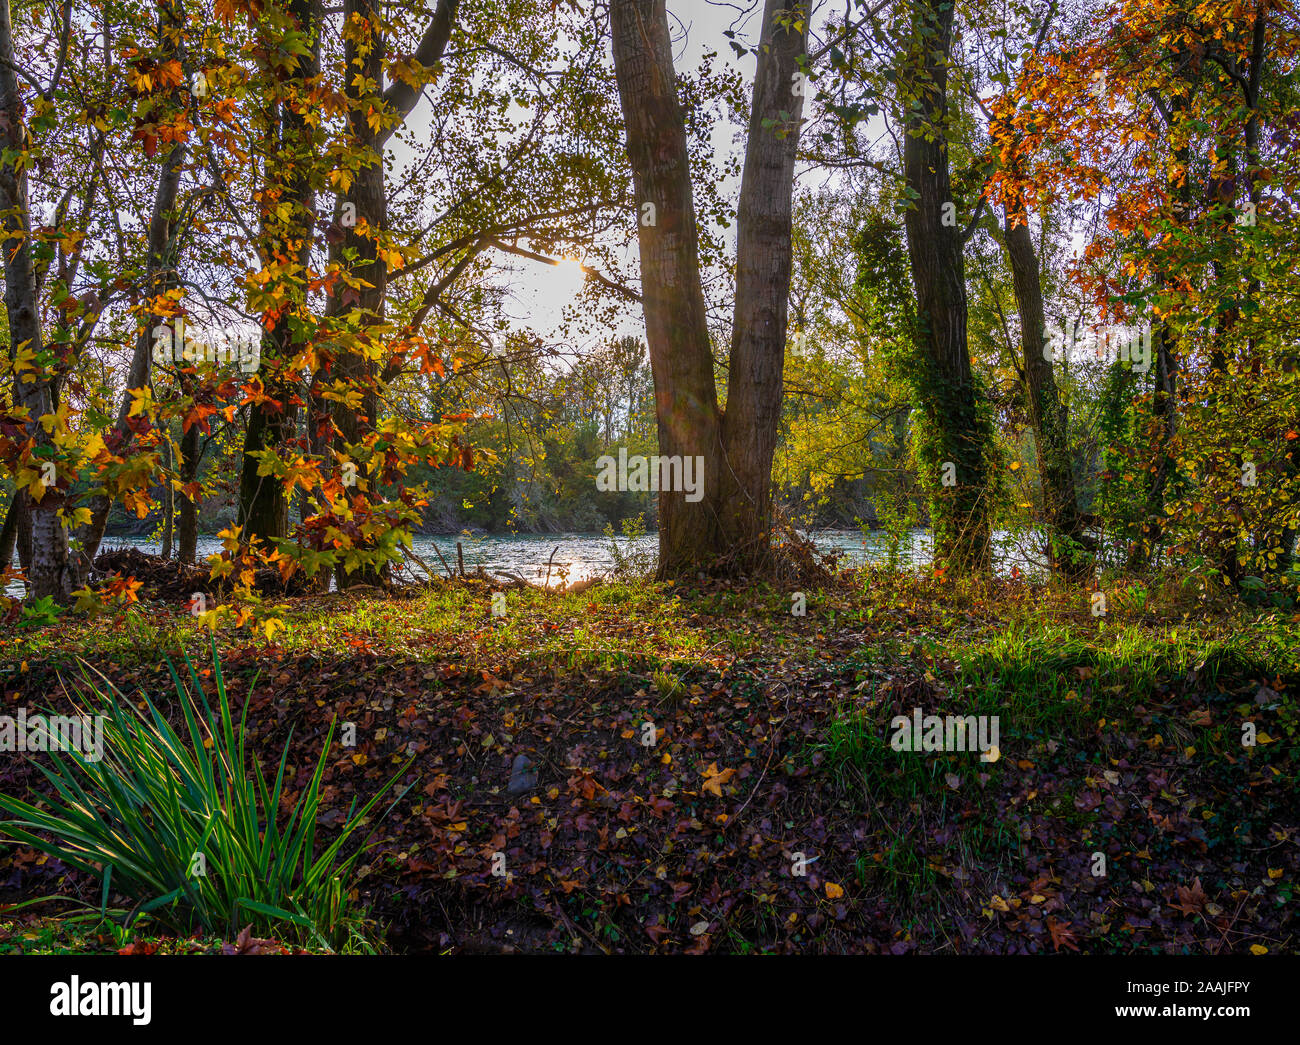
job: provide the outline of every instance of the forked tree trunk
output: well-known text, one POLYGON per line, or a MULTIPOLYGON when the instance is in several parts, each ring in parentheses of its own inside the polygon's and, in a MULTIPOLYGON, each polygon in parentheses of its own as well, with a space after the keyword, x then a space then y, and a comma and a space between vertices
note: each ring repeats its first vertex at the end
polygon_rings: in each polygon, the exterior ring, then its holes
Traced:
POLYGON ((644 314, 654 383, 660 456, 703 459, 703 498, 689 502, 683 489, 659 492, 659 577, 691 576, 698 571, 744 573, 768 564, 771 517, 771 467, 783 389, 783 367, 791 261, 790 229, 793 168, 803 90, 794 77, 806 48, 807 10, 783 0, 766 0, 758 58, 739 213, 736 303, 725 419, 719 408, 699 265, 699 250, 684 118, 677 93, 667 15, 663 0, 616 0, 611 6, 613 53, 636 196, 644 314))

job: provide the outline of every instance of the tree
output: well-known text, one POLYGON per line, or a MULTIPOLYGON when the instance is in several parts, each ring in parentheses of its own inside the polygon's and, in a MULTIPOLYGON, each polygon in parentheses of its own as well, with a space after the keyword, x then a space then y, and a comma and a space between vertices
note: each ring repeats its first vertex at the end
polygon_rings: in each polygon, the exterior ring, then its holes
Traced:
POLYGON ((737 275, 725 414, 719 407, 700 270, 698 235, 684 117, 677 88, 664 0, 614 0, 610 9, 615 67, 634 181, 646 333, 654 378, 660 455, 702 459, 704 497, 692 504, 681 490, 659 492, 660 577, 692 576, 701 571, 744 573, 771 568, 771 468, 781 407, 791 261, 791 219, 794 169, 806 73, 807 9, 795 2, 766 0, 760 33, 738 216, 737 275))

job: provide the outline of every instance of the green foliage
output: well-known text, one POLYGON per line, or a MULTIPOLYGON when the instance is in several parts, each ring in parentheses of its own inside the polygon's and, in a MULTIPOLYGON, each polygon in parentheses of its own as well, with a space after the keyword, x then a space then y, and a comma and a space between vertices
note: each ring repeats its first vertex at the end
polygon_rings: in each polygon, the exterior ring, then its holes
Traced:
POLYGON ((606 524, 602 534, 610 541, 609 547, 613 565, 610 572, 615 581, 630 582, 645 578, 654 568, 655 554, 648 550, 637 550, 634 546, 646 536, 646 528, 643 514, 622 520, 621 527, 623 540, 634 547, 625 552, 611 524, 606 524))
POLYGON ((59 606, 52 596, 45 596, 39 599, 32 600, 23 606, 18 623, 18 627, 23 630, 30 630, 48 627, 58 623, 59 618, 64 611, 63 607, 59 606))

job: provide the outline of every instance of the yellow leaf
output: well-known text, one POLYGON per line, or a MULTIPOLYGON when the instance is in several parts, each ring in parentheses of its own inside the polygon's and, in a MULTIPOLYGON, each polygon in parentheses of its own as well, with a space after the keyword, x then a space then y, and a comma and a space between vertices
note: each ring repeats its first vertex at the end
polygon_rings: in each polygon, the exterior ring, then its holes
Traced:
POLYGON ((830 882, 825 882, 825 891, 828 899, 838 899, 844 895, 844 890, 840 885, 830 882))
POLYGON ((1268 952, 1268 948, 1259 944, 1255 944, 1250 947, 1251 953, 1257 956, 1267 954, 1268 952))
POLYGON ((149 406, 152 400, 151 388, 145 387, 130 390, 132 402, 128 413, 128 417, 136 417, 143 413, 149 406))

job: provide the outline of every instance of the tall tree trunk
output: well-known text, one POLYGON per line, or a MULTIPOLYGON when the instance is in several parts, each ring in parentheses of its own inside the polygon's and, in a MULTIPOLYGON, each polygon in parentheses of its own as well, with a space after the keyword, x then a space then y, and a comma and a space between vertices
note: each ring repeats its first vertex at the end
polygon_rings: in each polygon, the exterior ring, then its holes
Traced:
MULTIPOLYGON (((176 276, 172 224, 186 152, 184 143, 176 143, 164 160, 156 188, 147 236, 147 252, 144 281, 150 300, 176 285, 176 276)), ((152 373, 153 329, 163 319, 145 311, 142 318, 115 426, 106 443, 115 454, 124 455, 134 438, 128 420, 133 391, 149 387, 152 373)), ((99 495, 90 500, 91 521, 78 532, 80 573, 87 577, 104 535, 111 505, 109 496, 99 495)))
POLYGON ((781 0, 767 0, 759 49, 739 215, 736 300, 726 420, 718 407, 713 361, 700 276, 698 241, 684 119, 677 93, 664 0, 616 0, 611 6, 613 52, 638 210, 642 291, 661 456, 702 459, 702 498, 688 501, 683 490, 659 491, 659 577, 688 576, 702 570, 741 573, 764 567, 769 559, 771 465, 781 402, 791 256, 790 227, 793 167, 803 90, 795 91, 797 61, 805 50, 807 10, 781 0))
POLYGON ((915 98, 905 118, 904 171, 911 204, 904 219, 917 304, 918 348, 916 387, 925 422, 925 480, 930 489, 935 563, 957 574, 988 571, 990 564, 990 509, 986 457, 989 424, 979 409, 967 342, 967 307, 962 232, 954 220, 949 164, 946 91, 955 6, 947 0, 917 0, 914 9, 914 34, 904 75, 915 98))
POLYGON ((1026 395, 1034 429, 1039 474, 1042 486, 1052 572, 1073 583, 1088 579, 1093 569, 1090 545, 1078 505, 1075 475, 1069 446, 1065 411, 1061 402, 1050 361, 1044 357, 1045 316, 1039 265, 1024 207, 1007 207, 1005 240, 1021 324, 1026 395))
MULTIPOLYGON (((715 489, 723 472, 721 422, 699 265, 699 249, 684 118, 678 97, 664 0, 616 0, 611 6, 613 52, 638 210, 640 267, 647 342, 653 374, 659 449, 661 456, 704 457, 702 485, 706 494, 715 489)), ((684 491, 660 491, 658 497, 659 577, 669 578, 688 574, 701 567, 710 567, 721 549, 720 532, 712 498, 687 502, 684 491)))
MULTIPOLYGON (((361 166, 340 203, 355 221, 344 225, 343 236, 334 253, 336 258, 349 248, 356 252, 349 275, 370 285, 359 290, 344 287, 329 301, 328 314, 339 315, 354 309, 362 314, 360 337, 383 320, 387 290, 387 262, 380 256, 374 235, 388 228, 384 151, 387 140, 419 101, 421 91, 404 81, 396 81, 377 98, 371 85, 382 85, 385 79, 386 41, 382 30, 383 10, 380 0, 344 0, 344 19, 364 22, 365 34, 350 33, 343 44, 349 76, 345 88, 350 104, 349 127, 352 146, 369 154, 370 163, 361 166), (399 116, 397 126, 373 128, 368 121, 368 109, 383 107, 399 116)), ((331 363, 329 378, 347 382, 364 390, 361 412, 343 403, 330 404, 336 430, 334 450, 343 455, 348 445, 357 443, 375 426, 378 410, 377 369, 374 361, 344 347, 331 363)), ((458 0, 440 0, 412 58, 426 68, 440 61, 449 40, 457 12, 458 0)), ((346 572, 341 563, 334 572, 339 586, 351 583, 383 583, 389 568, 346 572)))
MULTIPOLYGON (((382 138, 366 121, 367 98, 373 97, 366 86, 350 77, 346 88, 350 103, 350 130, 353 146, 367 153, 369 162, 360 166, 343 200, 355 222, 345 226, 341 250, 355 250, 350 275, 370 285, 359 290, 344 287, 334 304, 338 314, 355 308, 361 312, 361 327, 357 336, 365 340, 369 328, 382 322, 387 291, 387 264, 378 252, 375 233, 387 228, 387 202, 382 138)), ((362 390, 362 411, 340 402, 331 404, 337 430, 334 441, 335 452, 347 456, 347 446, 357 444, 373 427, 377 414, 376 365, 365 356, 344 346, 333 364, 332 376, 362 390)), ((344 0, 345 19, 363 19, 369 30, 364 40, 351 35, 345 40, 345 58, 351 75, 382 86, 386 51, 379 0, 344 0)), ((383 584, 385 569, 354 569, 350 574, 341 562, 334 571, 338 588, 355 583, 383 584)))
MULTIPOLYGON (((9 0, 0 0, 0 213, 4 214, 5 227, 0 245, 4 257, 5 303, 8 315, 11 357, 21 346, 40 359, 45 349, 39 316, 38 290, 33 262, 26 170, 27 149, 24 104, 17 81, 9 0)), ((68 532, 57 512, 63 507, 71 476, 55 474, 55 482, 45 486, 39 501, 32 497, 30 507, 32 541, 31 588, 34 598, 49 597, 66 604, 77 586, 75 565, 70 558, 68 532)), ((28 410, 27 433, 41 462, 61 463, 51 432, 46 432, 38 419, 54 411, 54 374, 47 372, 25 370, 15 376, 14 403, 28 410)))
MULTIPOLYGON (((1151 413, 1147 426, 1151 461, 1140 523, 1140 533, 1130 544, 1125 566, 1128 571, 1138 571, 1147 565, 1163 534, 1166 489, 1175 467, 1174 446, 1178 424, 1178 394, 1177 387, 1178 353, 1177 334, 1170 322, 1164 321, 1153 333, 1155 348, 1154 384, 1151 413)), ((1189 219, 1191 199, 1190 172, 1190 148, 1184 140, 1174 148, 1167 184, 1170 192, 1172 216, 1177 225, 1186 225, 1189 219)), ((1169 102, 1170 116, 1166 124, 1171 130, 1178 125, 1189 104, 1189 95, 1177 94, 1169 102)), ((1162 276, 1167 285, 1174 285, 1179 274, 1162 265, 1162 276)), ((1184 54, 1176 51, 1173 57, 1175 65, 1180 65, 1184 54)))
POLYGON ((783 399, 783 381, 792 262, 792 206, 794 170, 805 86, 801 61, 806 61, 807 8, 784 0, 767 0, 758 56, 739 203, 734 324, 727 383, 727 402, 723 423, 723 443, 727 464, 717 496, 723 544, 735 548, 741 569, 763 570, 770 554, 772 466, 783 399))

